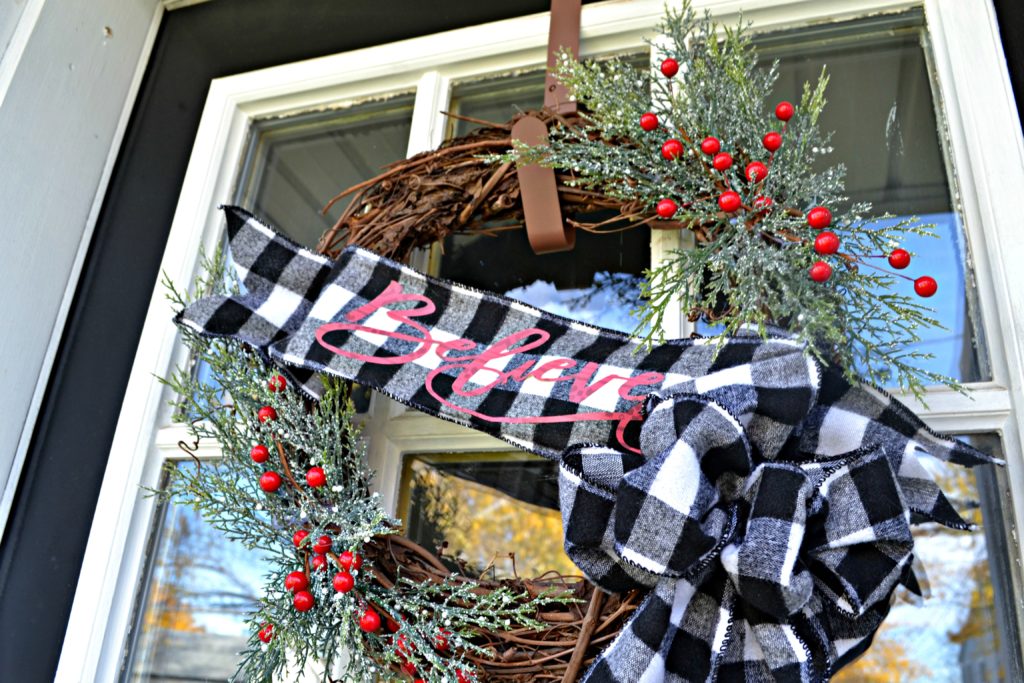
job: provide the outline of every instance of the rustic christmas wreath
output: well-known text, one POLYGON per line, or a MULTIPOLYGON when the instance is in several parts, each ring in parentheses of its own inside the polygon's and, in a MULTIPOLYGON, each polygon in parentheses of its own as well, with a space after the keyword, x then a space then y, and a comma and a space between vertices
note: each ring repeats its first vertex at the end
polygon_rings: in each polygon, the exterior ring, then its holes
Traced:
MULTIPOLYGON (((573 118, 546 111, 527 115, 554 125, 547 145, 514 145, 509 125, 492 126, 400 163, 338 196, 355 196, 314 253, 294 244, 240 208, 226 207, 231 260, 241 288, 224 289, 224 261, 216 260, 192 297, 171 290, 186 341, 215 378, 213 384, 184 369, 169 380, 196 437, 218 439, 226 455, 221 465, 174 471, 165 495, 189 500, 230 536, 279 555, 241 668, 250 680, 268 680, 313 658, 323 663, 325 679, 407 678, 428 681, 824 680, 867 648, 899 584, 915 590, 910 523, 925 520, 967 528, 920 461, 928 455, 970 467, 993 459, 929 430, 901 403, 852 376, 857 353, 871 353, 868 380, 893 377, 919 391, 922 374, 895 351, 858 331, 859 313, 892 277, 864 273, 869 253, 884 248, 894 269, 908 266, 909 255, 889 242, 920 225, 871 226, 864 205, 833 215, 842 187, 836 174, 811 170, 824 84, 774 108, 783 131, 760 134, 762 106, 710 106, 706 91, 729 87, 732 95, 761 103, 774 72, 761 73, 741 26, 720 40, 711 19, 697 19, 689 9, 669 14, 660 31, 673 39, 657 78, 637 74, 623 63, 587 64, 562 56, 559 77, 587 109, 573 118), (443 555, 410 541, 372 493, 347 388, 353 380, 417 409, 488 433, 557 461, 566 552, 587 578, 555 575, 494 581, 464 574, 443 555), (502 297, 422 275, 395 260, 458 231, 488 231, 523 222, 516 164, 555 166, 562 211, 571 226, 596 231, 641 225, 691 231, 699 244, 649 275, 645 321, 657 324, 676 296, 693 316, 714 317, 727 331, 719 338, 646 342, 551 315, 502 297), (682 67, 688 76, 684 95, 670 83, 682 67), (597 220, 586 217, 602 209, 615 215, 597 220), (871 370, 889 357, 891 369, 871 370)), ((924 310, 893 293, 870 319, 896 312, 915 323, 926 321, 924 310)), ((934 294, 934 279, 915 280, 919 296, 934 294)))

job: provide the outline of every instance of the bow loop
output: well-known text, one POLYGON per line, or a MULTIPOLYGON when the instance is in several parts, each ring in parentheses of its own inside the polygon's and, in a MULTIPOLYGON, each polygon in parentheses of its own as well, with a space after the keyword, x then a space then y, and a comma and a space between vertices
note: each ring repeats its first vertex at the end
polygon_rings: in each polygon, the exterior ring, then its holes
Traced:
POLYGON ((822 592, 843 611, 860 616, 878 602, 886 600, 905 575, 912 560, 913 540, 910 529, 910 514, 903 497, 898 480, 883 450, 877 448, 848 458, 841 466, 829 471, 820 485, 815 503, 816 510, 809 521, 804 554, 822 592))
POLYGON ((618 491, 614 531, 617 554, 654 575, 683 577, 721 544, 730 516, 728 508, 735 496, 730 492, 736 490, 753 466, 750 446, 741 424, 721 405, 697 395, 683 394, 669 397, 654 405, 641 430, 641 449, 648 459, 644 465, 625 474, 618 491))
POLYGON ((779 619, 784 619, 802 608, 810 599, 813 589, 813 578, 799 560, 807 523, 807 507, 815 492, 812 481, 801 467, 779 463, 768 463, 758 467, 749 482, 746 497, 748 502, 742 541, 726 546, 721 557, 722 564, 743 598, 757 608, 779 619))

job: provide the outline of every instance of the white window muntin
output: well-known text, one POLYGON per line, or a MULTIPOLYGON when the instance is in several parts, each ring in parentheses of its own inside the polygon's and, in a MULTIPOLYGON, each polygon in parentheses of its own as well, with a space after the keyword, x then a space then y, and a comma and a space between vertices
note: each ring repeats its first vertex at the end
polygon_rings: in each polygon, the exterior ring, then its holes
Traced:
MULTIPOLYGON (((255 120, 332 107, 404 92, 416 92, 408 154, 433 148, 442 140, 452 81, 537 67, 545 62, 548 17, 542 14, 439 34, 214 80, 210 90, 160 270, 177 282, 189 282, 195 274, 200 247, 214 248, 222 225, 216 206, 231 197, 248 131, 255 120)), ((1014 317, 1024 292, 1024 271, 1012 267, 1024 257, 1024 244, 1004 242, 1017 225, 1011 211, 994 201, 1009 191, 1024 189, 1024 151, 992 9, 985 0, 923 2, 945 121, 968 239, 973 246, 975 278, 994 381, 976 384, 969 399, 944 389, 932 390, 920 414, 937 429, 965 432, 999 431, 1006 453, 1020 453, 1021 402, 1024 349, 1024 323, 1014 317), (995 134, 1014 142, 1000 155, 983 154, 984 144, 995 134)), ((163 389, 153 380, 186 359, 158 285, 150 305, 111 451, 57 675, 57 680, 111 680, 119 665, 154 505, 137 487, 157 485, 162 461, 176 456, 182 429, 170 425, 163 389)), ((395 505, 401 453, 412 451, 507 449, 500 441, 402 409, 394 403, 378 401, 368 427, 373 459, 390 506, 395 505)), ((662 1, 638 0, 585 6, 582 18, 582 49, 586 55, 639 49, 662 13, 662 1)), ((743 15, 764 30, 922 6, 920 2, 835 0, 747 0, 743 15)), ((703 0, 697 10, 708 7, 724 22, 736 20, 736 3, 730 0, 703 0)), ((1012 456, 1008 468, 1011 492, 1024 495, 1024 471, 1012 456)), ((674 246, 671 236, 652 237, 652 258, 674 246)), ((1024 520, 1024 509, 1012 510, 1017 526, 1024 520)))

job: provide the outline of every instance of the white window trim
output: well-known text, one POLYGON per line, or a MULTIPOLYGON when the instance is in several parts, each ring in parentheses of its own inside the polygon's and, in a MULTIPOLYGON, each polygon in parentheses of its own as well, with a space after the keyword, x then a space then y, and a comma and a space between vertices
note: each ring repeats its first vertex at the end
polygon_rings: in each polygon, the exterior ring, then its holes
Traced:
MULTIPOLYGON (((1024 273, 1024 242, 1013 238, 1018 225, 1013 206, 993 201, 1024 192, 1024 146, 992 8, 986 0, 923 0, 704 0, 694 3, 729 23, 740 11, 761 30, 794 26, 925 6, 936 74, 949 123, 948 134, 969 242, 973 244, 977 290, 995 380, 975 385, 972 399, 941 389, 929 393, 929 407, 915 406, 932 427, 966 432, 999 431, 1009 458, 1008 473, 1014 499, 1024 501, 1024 466, 1019 459, 1024 408, 1024 273), (1001 141, 1000 154, 985 153, 993 140, 1001 141)), ((230 200, 248 132, 255 119, 322 107, 338 107, 371 97, 416 90, 409 154, 429 149, 441 142, 445 119, 439 114, 455 79, 543 65, 549 18, 539 14, 247 73, 212 81, 160 270, 177 283, 190 282, 197 271, 200 247, 213 250, 223 225, 216 205, 230 200)), ((180 428, 157 426, 169 424, 165 391, 155 380, 186 359, 159 283, 151 300, 104 477, 56 678, 60 681, 112 681, 118 675, 155 503, 138 488, 157 485, 162 460, 175 455, 180 428)), ((503 442, 375 400, 374 411, 387 411, 389 420, 369 420, 372 455, 388 506, 395 507, 402 453, 457 449, 508 450, 503 442)), ((640 46, 662 14, 663 0, 612 0, 583 7, 581 36, 584 53, 614 52, 640 46)), ((655 258, 673 245, 656 231, 651 250, 655 258)), ((1024 520, 1024 504, 1012 510, 1018 528, 1024 520)))

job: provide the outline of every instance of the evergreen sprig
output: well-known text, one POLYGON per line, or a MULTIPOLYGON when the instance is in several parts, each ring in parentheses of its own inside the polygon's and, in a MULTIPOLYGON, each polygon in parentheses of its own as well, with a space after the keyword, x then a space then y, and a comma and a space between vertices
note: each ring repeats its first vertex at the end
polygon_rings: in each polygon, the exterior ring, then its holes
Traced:
POLYGON ((649 342, 662 341, 665 317, 681 308, 691 318, 716 323, 726 335, 751 326, 765 335, 771 327, 783 327, 807 343, 820 360, 840 366, 849 377, 880 385, 895 384, 920 396, 926 384, 940 383, 963 390, 955 380, 920 367, 932 355, 909 349, 923 328, 939 326, 930 309, 896 290, 896 278, 861 259, 859 255, 887 254, 909 234, 935 236, 930 227, 913 218, 896 221, 889 215, 875 215, 868 203, 851 203, 844 193, 844 167, 840 164, 818 171, 819 158, 831 152, 830 135, 818 129, 828 78, 824 69, 816 84, 806 83, 793 117, 782 129, 783 145, 772 155, 762 146, 762 136, 777 126, 768 97, 778 76, 778 64, 760 68, 747 24, 721 27, 706 13, 699 18, 687 1, 679 11, 669 10, 658 31, 664 38, 654 47, 679 63, 679 75, 672 79, 640 70, 624 59, 580 62, 564 51, 558 58, 557 76, 583 108, 579 122, 554 126, 548 145, 531 148, 519 146, 505 159, 548 165, 571 173, 570 183, 639 205, 652 215, 659 200, 672 197, 681 207, 672 220, 697 234, 696 248, 677 250, 646 273, 636 334, 649 342), (814 206, 827 206, 833 213, 832 229, 842 240, 841 254, 821 257, 812 250, 817 231, 808 225, 804 214, 814 206), (716 137, 736 161, 724 173, 715 170, 699 145, 706 136, 716 137), (721 211, 717 197, 730 188, 741 195, 742 207, 732 214, 721 211), (834 273, 826 283, 813 282, 807 275, 811 265, 821 259, 830 263, 834 273), (743 172, 750 161, 761 161, 770 168, 766 180, 749 183, 743 172), (663 141, 677 137, 685 149, 679 158, 665 160, 660 152, 663 141), (637 123, 644 112, 655 112, 661 126, 646 132, 637 123), (760 196, 772 199, 767 209, 754 204, 760 196))
MULTIPOLYGON (((474 668, 466 656, 494 656, 473 640, 479 632, 541 627, 533 617, 547 605, 572 601, 571 597, 550 593, 536 597, 503 587, 484 593, 474 591, 475 584, 455 575, 438 583, 417 583, 401 576, 392 588, 373 580, 369 561, 356 573, 356 589, 342 594, 331 585, 337 566, 325 571, 308 570, 309 544, 322 535, 331 535, 335 546, 355 552, 375 537, 399 532, 400 524, 384 511, 379 494, 370 492, 372 473, 367 469, 365 452, 345 382, 325 377, 325 394, 312 406, 293 389, 273 393, 267 380, 276 373, 245 346, 236 341, 206 338, 182 327, 183 338, 191 353, 190 367, 179 369, 164 381, 174 396, 175 420, 186 424, 196 443, 211 439, 220 445, 222 457, 185 468, 168 462, 166 486, 155 494, 194 507, 207 522, 233 540, 267 553, 272 565, 257 612, 250 617, 251 634, 237 674, 249 681, 276 681, 299 672, 319 671, 323 680, 370 681, 404 680, 388 666, 408 661, 417 667, 417 677, 432 683, 455 680, 459 669, 472 681, 474 668), (307 612, 297 611, 284 582, 288 573, 305 569, 316 605, 307 612), (399 620, 397 633, 365 633, 357 620, 369 605, 399 620), (285 480, 278 492, 267 494, 257 484, 265 470, 279 471, 285 480), (313 465, 323 467, 328 484, 316 490, 304 485, 304 473, 313 465), (254 463, 249 453, 254 444, 266 444, 272 454, 265 464, 254 463), (264 423, 256 417, 260 406, 273 405, 278 418, 264 423), (257 634, 268 624, 273 625, 273 639, 263 644, 257 634), (292 535, 301 528, 309 534, 297 550, 292 535), (438 635, 442 635, 448 647, 437 649, 438 635)), ((179 311, 198 296, 223 293, 230 288, 224 274, 224 257, 220 254, 207 261, 190 297, 165 279, 171 303, 179 311)))

